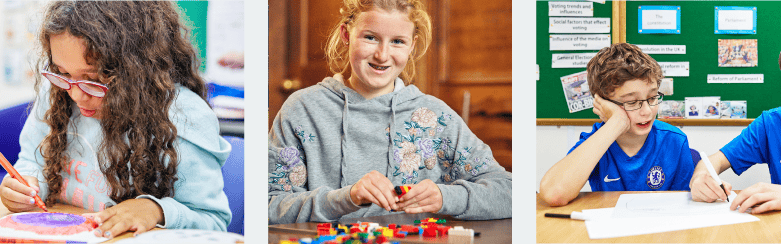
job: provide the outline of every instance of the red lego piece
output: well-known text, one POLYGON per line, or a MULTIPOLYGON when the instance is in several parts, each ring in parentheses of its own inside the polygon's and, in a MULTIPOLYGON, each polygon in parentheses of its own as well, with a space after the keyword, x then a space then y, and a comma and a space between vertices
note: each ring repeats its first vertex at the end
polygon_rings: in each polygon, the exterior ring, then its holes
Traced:
POLYGON ((398 238, 402 238, 406 237, 406 234, 404 233, 400 233, 398 232, 394 234, 394 237, 398 238))
POLYGON ((317 225, 318 229, 322 227, 326 228, 330 228, 331 226, 331 224, 329 223, 320 223, 318 224, 317 225))
POLYGON ((430 227, 425 229, 424 228, 423 235, 425 237, 436 237, 437 235, 437 229, 435 228, 430 227))
POLYGON ((396 230, 394 229, 397 229, 397 225, 395 224, 390 224, 389 223, 388 228, 396 230))
POLYGON ((416 235, 419 231, 419 228, 414 226, 406 225, 402 225, 400 228, 401 231, 404 231, 409 233, 410 234, 415 233, 416 235))
POLYGON ((440 226, 438 229, 438 234, 441 236, 447 235, 448 231, 451 227, 449 226, 440 226))
POLYGON ((354 227, 350 228, 350 234, 358 233, 362 231, 359 230, 361 229, 357 227, 354 227))
POLYGON ((388 242, 388 238, 384 236, 380 235, 381 236, 377 237, 376 242, 379 243, 383 243, 388 242))
POLYGON ((329 228, 318 228, 317 233, 318 231, 318 235, 331 235, 331 229, 329 228))

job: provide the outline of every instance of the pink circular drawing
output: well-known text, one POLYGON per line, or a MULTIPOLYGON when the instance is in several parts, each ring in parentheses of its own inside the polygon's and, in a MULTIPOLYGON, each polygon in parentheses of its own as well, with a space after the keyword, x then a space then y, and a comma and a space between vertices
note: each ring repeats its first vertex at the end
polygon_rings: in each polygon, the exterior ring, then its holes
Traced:
POLYGON ((90 219, 78 215, 63 213, 43 212, 36 212, 34 213, 23 213, 6 216, 0 219, 0 227, 33 232, 43 235, 69 235, 76 234, 87 231, 91 231, 97 227, 97 223, 90 219))

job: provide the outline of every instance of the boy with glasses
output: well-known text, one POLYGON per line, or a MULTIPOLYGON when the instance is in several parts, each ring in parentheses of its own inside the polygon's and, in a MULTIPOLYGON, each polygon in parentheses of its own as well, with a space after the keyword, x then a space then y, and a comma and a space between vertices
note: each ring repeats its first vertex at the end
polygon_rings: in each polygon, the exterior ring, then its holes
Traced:
POLYGON ((661 68, 653 58, 643 52, 635 45, 624 43, 618 43, 602 49, 587 65, 589 89, 595 98, 593 111, 603 122, 594 124, 591 132, 581 134, 580 139, 564 158, 550 168, 541 181, 540 190, 541 197, 552 206, 565 205, 575 198, 588 180, 593 191, 646 191, 689 190, 688 184, 693 172, 694 166, 686 135, 679 129, 664 122, 655 120, 659 104, 664 96, 658 89, 663 77, 661 68))

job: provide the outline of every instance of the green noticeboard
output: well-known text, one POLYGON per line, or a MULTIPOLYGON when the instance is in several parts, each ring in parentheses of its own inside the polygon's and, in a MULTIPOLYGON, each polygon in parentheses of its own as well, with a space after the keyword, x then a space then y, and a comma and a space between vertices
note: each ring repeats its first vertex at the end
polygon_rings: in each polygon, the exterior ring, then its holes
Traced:
MULTIPOLYGON (((683 100, 688 97, 720 96, 722 101, 739 100, 747 101, 748 111, 747 118, 757 118, 763 111, 781 106, 781 73, 778 60, 781 47, 781 25, 777 24, 781 15, 781 5, 774 1, 627 1, 626 6, 626 41, 631 44, 644 45, 686 45, 686 54, 650 54, 657 62, 689 62, 689 77, 671 77, 674 81, 674 95, 665 96, 665 100, 683 100), (639 6, 680 6, 680 22, 681 34, 638 34, 638 10, 639 6), (757 7, 757 34, 715 34, 715 8, 721 6, 757 7), (718 67, 718 39, 757 39, 757 67, 718 67), (708 83, 707 78, 709 74, 764 74, 764 83, 708 83)), ((582 51, 550 51, 548 27, 549 23, 548 2, 537 1, 537 63, 540 67, 540 79, 537 83, 537 118, 599 118, 589 109, 570 114, 566 103, 560 77, 587 70, 584 68, 551 68, 552 54, 557 53, 597 52, 596 50, 582 51)), ((611 18, 612 2, 608 1, 604 4, 594 3, 594 17, 611 18)))
POLYGON ((185 24, 190 29, 189 36, 190 40, 198 53, 198 57, 200 61, 200 65, 199 72, 205 72, 206 59, 207 25, 207 17, 208 1, 176 1, 179 10, 180 16, 185 24))

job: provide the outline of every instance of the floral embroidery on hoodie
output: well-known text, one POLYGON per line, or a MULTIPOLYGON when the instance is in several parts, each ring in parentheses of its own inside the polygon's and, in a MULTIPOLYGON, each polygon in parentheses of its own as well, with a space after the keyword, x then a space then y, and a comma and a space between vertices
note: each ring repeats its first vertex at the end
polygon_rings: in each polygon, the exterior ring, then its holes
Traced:
POLYGON ((304 165, 305 157, 301 154, 302 148, 290 147, 285 147, 280 150, 278 156, 280 163, 276 163, 276 169, 270 173, 269 184, 274 184, 281 185, 285 191, 291 191, 292 186, 303 187, 306 181, 307 175, 306 167, 304 165))
MULTIPOLYGON (((426 108, 419 108, 413 112, 410 121, 404 121, 405 128, 409 135, 403 135, 396 131, 397 139, 393 139, 393 145, 396 147, 393 152, 394 161, 400 165, 395 167, 394 176, 402 175, 402 184, 414 184, 418 182, 414 180, 418 175, 418 171, 424 169, 433 170, 439 161, 447 162, 446 154, 451 155, 452 159, 452 153, 446 153, 446 150, 450 149, 449 140, 445 138, 435 138, 436 134, 444 131, 445 121, 453 118, 443 113, 437 118, 436 113, 426 108)), ((390 131, 388 127, 386 135, 390 136, 390 131)))

